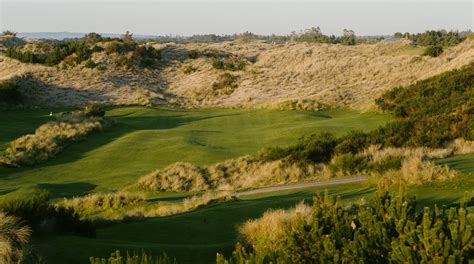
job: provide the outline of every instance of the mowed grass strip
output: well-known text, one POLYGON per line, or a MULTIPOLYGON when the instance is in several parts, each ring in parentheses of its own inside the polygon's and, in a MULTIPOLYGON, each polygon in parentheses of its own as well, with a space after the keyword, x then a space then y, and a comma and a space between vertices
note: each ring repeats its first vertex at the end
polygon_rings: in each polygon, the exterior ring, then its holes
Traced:
MULTIPOLYGON (((139 177, 155 169, 164 167, 176 161, 190 162, 197 165, 206 165, 247 154, 255 153, 263 147, 288 145, 295 142, 301 136, 322 131, 330 131, 341 134, 353 129, 369 131, 376 128, 389 120, 390 116, 373 113, 361 113, 354 111, 341 109, 318 112, 253 110, 239 109, 204 109, 196 110, 164 109, 140 107, 121 107, 108 110, 107 116, 115 121, 115 125, 107 131, 90 136, 80 142, 70 145, 59 155, 50 161, 37 166, 18 169, 10 168, 0 168, 0 194, 26 194, 38 189, 46 189, 52 192, 53 197, 80 195, 94 191, 114 191, 136 183, 139 177)), ((6 133, 0 132, 0 142, 7 142, 26 133, 31 132, 41 123, 48 120, 49 116, 44 114, 50 110, 14 111, 12 115, 0 116, 0 125, 11 126, 6 133)))

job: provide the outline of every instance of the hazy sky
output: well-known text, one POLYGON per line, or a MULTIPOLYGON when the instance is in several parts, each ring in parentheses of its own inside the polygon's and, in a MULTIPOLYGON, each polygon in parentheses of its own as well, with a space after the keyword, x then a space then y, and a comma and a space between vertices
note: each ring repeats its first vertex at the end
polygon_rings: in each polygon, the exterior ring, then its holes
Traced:
POLYGON ((137 34, 165 35, 170 34, 188 35, 208 33, 225 34, 248 31, 261 34, 286 34, 313 26, 320 26, 323 32, 329 34, 340 34, 344 28, 354 29, 357 35, 391 34, 397 31, 419 32, 429 29, 465 30, 473 28, 473 1, 430 1, 426 0, 368 1, 347 0, 343 1, 271 1, 267 0, 253 1, 248 0, 240 1, 225 0, 215 1, 162 1, 143 0, 139 1, 115 1, 109 0, 89 1, 67 0, 59 1, 23 0, 0 0, 0 26, 2 30, 9 29, 20 32, 55 32, 59 31, 80 32, 121 33, 128 30, 137 34))

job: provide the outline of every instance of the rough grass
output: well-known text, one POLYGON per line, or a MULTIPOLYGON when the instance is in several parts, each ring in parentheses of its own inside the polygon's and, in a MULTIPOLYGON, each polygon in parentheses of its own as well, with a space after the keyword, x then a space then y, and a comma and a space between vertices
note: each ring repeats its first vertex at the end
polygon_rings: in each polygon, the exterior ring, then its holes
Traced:
MULTIPOLYGON (((109 109, 106 117, 114 121, 113 128, 90 136, 85 140, 69 146, 59 155, 47 162, 30 168, 13 169, 9 168, 0 168, 0 192, 2 196, 27 195, 40 189, 48 189, 54 197, 81 196, 91 192, 103 192, 118 191, 137 182, 140 177, 157 169, 162 169, 175 162, 181 161, 200 166, 212 165, 218 162, 256 152, 264 147, 283 146, 296 142, 298 137, 321 131, 329 131, 341 134, 353 129, 360 130, 372 130, 389 120, 390 116, 371 113, 362 114, 347 110, 333 110, 316 112, 218 109, 194 110, 163 109, 135 107, 109 109)), ((0 115, 0 142, 4 144, 8 141, 27 133, 32 133, 39 124, 49 120, 49 111, 58 112, 54 109, 41 109, 37 110, 12 111, 9 115, 0 115)))
POLYGON ((243 44, 231 43, 222 43, 207 45, 199 44, 175 45, 174 49, 202 50, 210 47, 226 51, 238 55, 256 58, 256 62, 247 66, 245 71, 236 73, 239 78, 239 87, 229 96, 218 96, 210 94, 206 100, 196 96, 209 88, 219 72, 211 67, 206 57, 193 60, 186 60, 176 64, 176 67, 191 66, 201 70, 193 74, 186 74, 174 66, 166 69, 164 78, 169 85, 168 91, 188 100, 186 103, 193 105, 251 105, 270 104, 284 100, 310 99, 326 104, 348 106, 359 109, 369 109, 373 107, 375 99, 385 91, 399 85, 405 85, 469 64, 474 56, 474 41, 467 40, 457 46, 448 49, 438 58, 421 57, 418 49, 411 48, 410 44, 405 42, 368 44, 349 46, 309 43, 274 45, 257 42, 243 44))
POLYGON ((57 121, 51 121, 43 125, 36 129, 34 134, 25 135, 11 142, 0 158, 0 164, 4 164, 10 166, 17 166, 32 165, 44 162, 61 152, 65 146, 72 142, 77 141, 94 132, 103 130, 107 125, 106 119, 98 117, 88 117, 80 112, 65 115, 59 117, 57 121))

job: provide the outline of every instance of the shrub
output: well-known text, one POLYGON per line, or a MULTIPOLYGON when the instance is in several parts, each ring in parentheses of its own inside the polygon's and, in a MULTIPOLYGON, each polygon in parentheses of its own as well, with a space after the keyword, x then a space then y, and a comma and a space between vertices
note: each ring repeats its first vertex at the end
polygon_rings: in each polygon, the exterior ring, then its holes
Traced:
POLYGON ((86 116, 91 117, 103 117, 105 114, 105 109, 100 105, 96 103, 93 103, 86 106, 85 106, 83 111, 86 116))
POLYGON ((214 69, 218 69, 221 70, 225 69, 225 63, 222 61, 218 59, 214 59, 212 62, 212 65, 214 69))
POLYGON ((229 95, 233 93, 233 92, 238 86, 235 82, 236 78, 231 74, 226 72, 219 75, 217 79, 212 85, 213 96, 214 95, 218 95, 216 96, 223 95, 229 95))
POLYGON ((235 57, 236 58, 228 58, 223 61, 223 60, 216 58, 212 59, 212 64, 213 68, 221 70, 240 71, 245 69, 246 63, 245 61, 235 57))
POLYGON ((383 173, 390 170, 397 170, 401 168, 403 159, 405 159, 401 156, 388 156, 371 164, 370 165, 370 170, 375 172, 378 173, 383 173))
POLYGON ((369 139, 367 134, 361 131, 350 131, 347 135, 343 136, 340 140, 341 142, 336 146, 335 151, 336 153, 341 154, 350 153, 355 154, 361 151, 367 147, 369 142, 369 139))
MULTIPOLYGON (((339 199, 330 198, 327 193, 323 196, 315 196, 309 217, 293 215, 300 221, 274 222, 268 221, 268 216, 254 221, 260 222, 267 221, 271 226, 265 225, 265 228, 253 229, 252 236, 244 233, 244 239, 249 238, 247 250, 238 243, 230 262, 235 263, 351 263, 357 262, 366 263, 413 263, 426 262, 455 263, 467 263, 472 255, 472 226, 474 222, 474 218, 468 211, 465 202, 458 208, 435 207, 434 211, 426 208, 420 213, 416 213, 416 199, 408 199, 401 193, 392 196, 379 191, 369 203, 355 204, 344 206, 339 199), (265 238, 266 230, 286 230, 272 240, 267 240, 263 243, 255 243, 254 237, 265 238)), ((217 259, 219 264, 227 263, 223 255, 218 255, 217 259)))
POLYGON ((143 250, 141 254, 134 252, 130 255, 127 251, 126 256, 122 256, 119 250, 115 252, 111 253, 110 257, 106 259, 107 258, 89 257, 90 264, 141 264, 139 263, 148 264, 177 264, 176 260, 169 257, 165 253, 157 257, 151 256, 153 255, 148 254, 143 250))
POLYGON ((90 59, 86 61, 84 65, 86 68, 94 68, 98 65, 92 60, 90 59))
POLYGON ((17 34, 18 33, 10 30, 5 30, 1 33, 5 36, 16 36, 17 34))
POLYGON ((186 74, 190 74, 196 72, 198 69, 195 67, 189 65, 185 67, 184 72, 186 74))
POLYGON ((334 157, 330 164, 329 163, 329 168, 333 173, 341 175, 352 175, 361 173, 365 171, 369 168, 369 161, 367 157, 360 155, 355 155, 351 153, 345 153, 347 154, 342 154, 334 157))
POLYGON ((293 162, 327 162, 331 159, 338 141, 338 140, 332 133, 322 132, 324 133, 314 134, 308 137, 303 138, 295 145, 284 148, 271 148, 265 149, 259 154, 259 158, 263 160, 276 160, 285 158, 293 162))
POLYGON ((188 52, 188 57, 191 59, 195 59, 199 58, 200 54, 200 52, 196 50, 191 50, 189 51, 188 52))
POLYGON ((22 102, 22 96, 19 90, 19 85, 16 79, 12 79, 0 82, 0 104, 3 103, 9 105, 17 104, 21 102, 22 102))
POLYGON ((395 114, 396 120, 370 133, 371 142, 388 146, 416 146, 441 147, 458 138, 463 138, 467 140, 474 140, 474 113, 473 109, 474 95, 474 62, 463 68, 447 72, 415 83, 407 87, 398 87, 386 92, 376 100, 376 104, 384 111, 395 114))
POLYGON ((425 50, 423 54, 425 56, 437 57, 443 53, 443 48, 439 46, 428 46, 425 50))

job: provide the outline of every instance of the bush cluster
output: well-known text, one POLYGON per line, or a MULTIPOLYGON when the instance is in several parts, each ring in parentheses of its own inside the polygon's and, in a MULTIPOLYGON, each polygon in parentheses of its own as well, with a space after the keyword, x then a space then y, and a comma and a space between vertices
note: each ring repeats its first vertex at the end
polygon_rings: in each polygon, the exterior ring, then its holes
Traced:
POLYGON ((177 264, 176 260, 169 257, 164 253, 159 256, 155 256, 148 254, 144 251, 140 253, 134 252, 131 255, 128 251, 125 255, 121 255, 120 251, 118 250, 110 254, 110 258, 89 257, 90 264, 177 264))
POLYGON ((330 161, 334 153, 339 140, 333 133, 324 132, 319 134, 315 134, 302 138, 297 144, 283 148, 282 147, 268 148, 264 149, 260 152, 259 157, 262 160, 271 161, 285 159, 291 162, 309 162, 318 163, 330 161))
POLYGON ((423 54, 425 56, 437 57, 440 56, 443 52, 443 48, 439 46, 428 46, 425 50, 423 54))
POLYGON ((41 52, 36 52, 20 47, 11 47, 6 50, 5 55, 26 63, 36 63, 50 66, 57 65, 63 62, 68 65, 74 65, 85 61, 85 67, 92 68, 96 66, 95 62, 91 60, 91 55, 96 52, 100 52, 104 50, 108 54, 117 54, 116 62, 121 65, 131 66, 137 63, 141 66, 148 67, 155 65, 161 59, 161 55, 160 51, 150 46, 144 46, 140 45, 131 38, 131 34, 125 35, 123 39, 119 39, 105 38, 95 33, 88 33, 83 38, 77 39, 49 42, 42 42, 43 47, 41 52), (97 43, 105 43, 105 49, 101 46, 97 43))
POLYGON ((144 67, 150 67, 156 64, 161 58, 161 52, 151 46, 142 46, 135 42, 130 40, 129 41, 121 40, 113 40, 115 41, 108 42, 105 48, 105 52, 110 55, 110 54, 114 54, 119 58, 116 58, 116 63, 123 66, 131 66, 137 63, 144 67))
POLYGON ((25 63, 33 63, 44 64, 50 66, 56 65, 62 62, 66 58, 74 54, 73 62, 78 63, 88 60, 93 52, 92 48, 88 45, 86 41, 82 40, 67 40, 69 41, 57 42, 53 43, 49 45, 47 52, 41 53, 34 52, 27 50, 25 51, 18 47, 11 47, 6 50, 5 55, 7 56, 25 63))
POLYGON ((466 32, 450 31, 448 32, 444 30, 429 30, 431 31, 426 31, 422 33, 413 34, 407 33, 402 34, 400 33, 394 33, 398 37, 404 37, 409 39, 413 41, 416 45, 423 46, 430 46, 447 47, 454 46, 465 40, 467 36, 466 32))
POLYGON ((241 71, 245 69, 247 63, 243 60, 238 58, 230 58, 224 59, 214 58, 212 61, 212 65, 214 69, 223 70, 237 71, 241 71))
POLYGON ((418 82, 407 87, 397 87, 385 93, 376 100, 376 104, 384 111, 391 113, 395 116, 396 120, 373 132, 370 136, 373 143, 396 147, 409 146, 441 147, 457 138, 463 138, 467 140, 474 140, 474 62, 462 69, 450 71, 418 82))
MULTIPOLYGON (((254 229, 253 234, 244 234, 245 247, 238 244, 234 253, 229 261, 233 263, 415 263, 466 263, 471 259, 473 238, 471 229, 474 223, 474 218, 468 211, 464 203, 458 208, 435 207, 434 211, 426 208, 420 213, 416 213, 416 199, 407 199, 403 193, 393 197, 387 193, 379 192, 369 203, 344 206, 339 199, 330 198, 327 193, 322 197, 318 196, 314 198, 309 216, 294 214, 296 221, 274 222, 268 222, 268 215, 264 221, 273 226, 262 229, 254 229), (272 229, 276 230, 283 229, 279 236, 266 241, 265 230, 272 229), (257 241, 251 238, 259 238, 264 240, 257 241)), ((216 263, 228 263, 222 255, 218 255, 216 263)))
POLYGON ((228 95, 233 93, 233 92, 238 86, 236 82, 236 77, 231 74, 227 72, 219 75, 217 79, 212 85, 212 91, 213 95, 218 95, 216 96, 224 95, 228 95))

